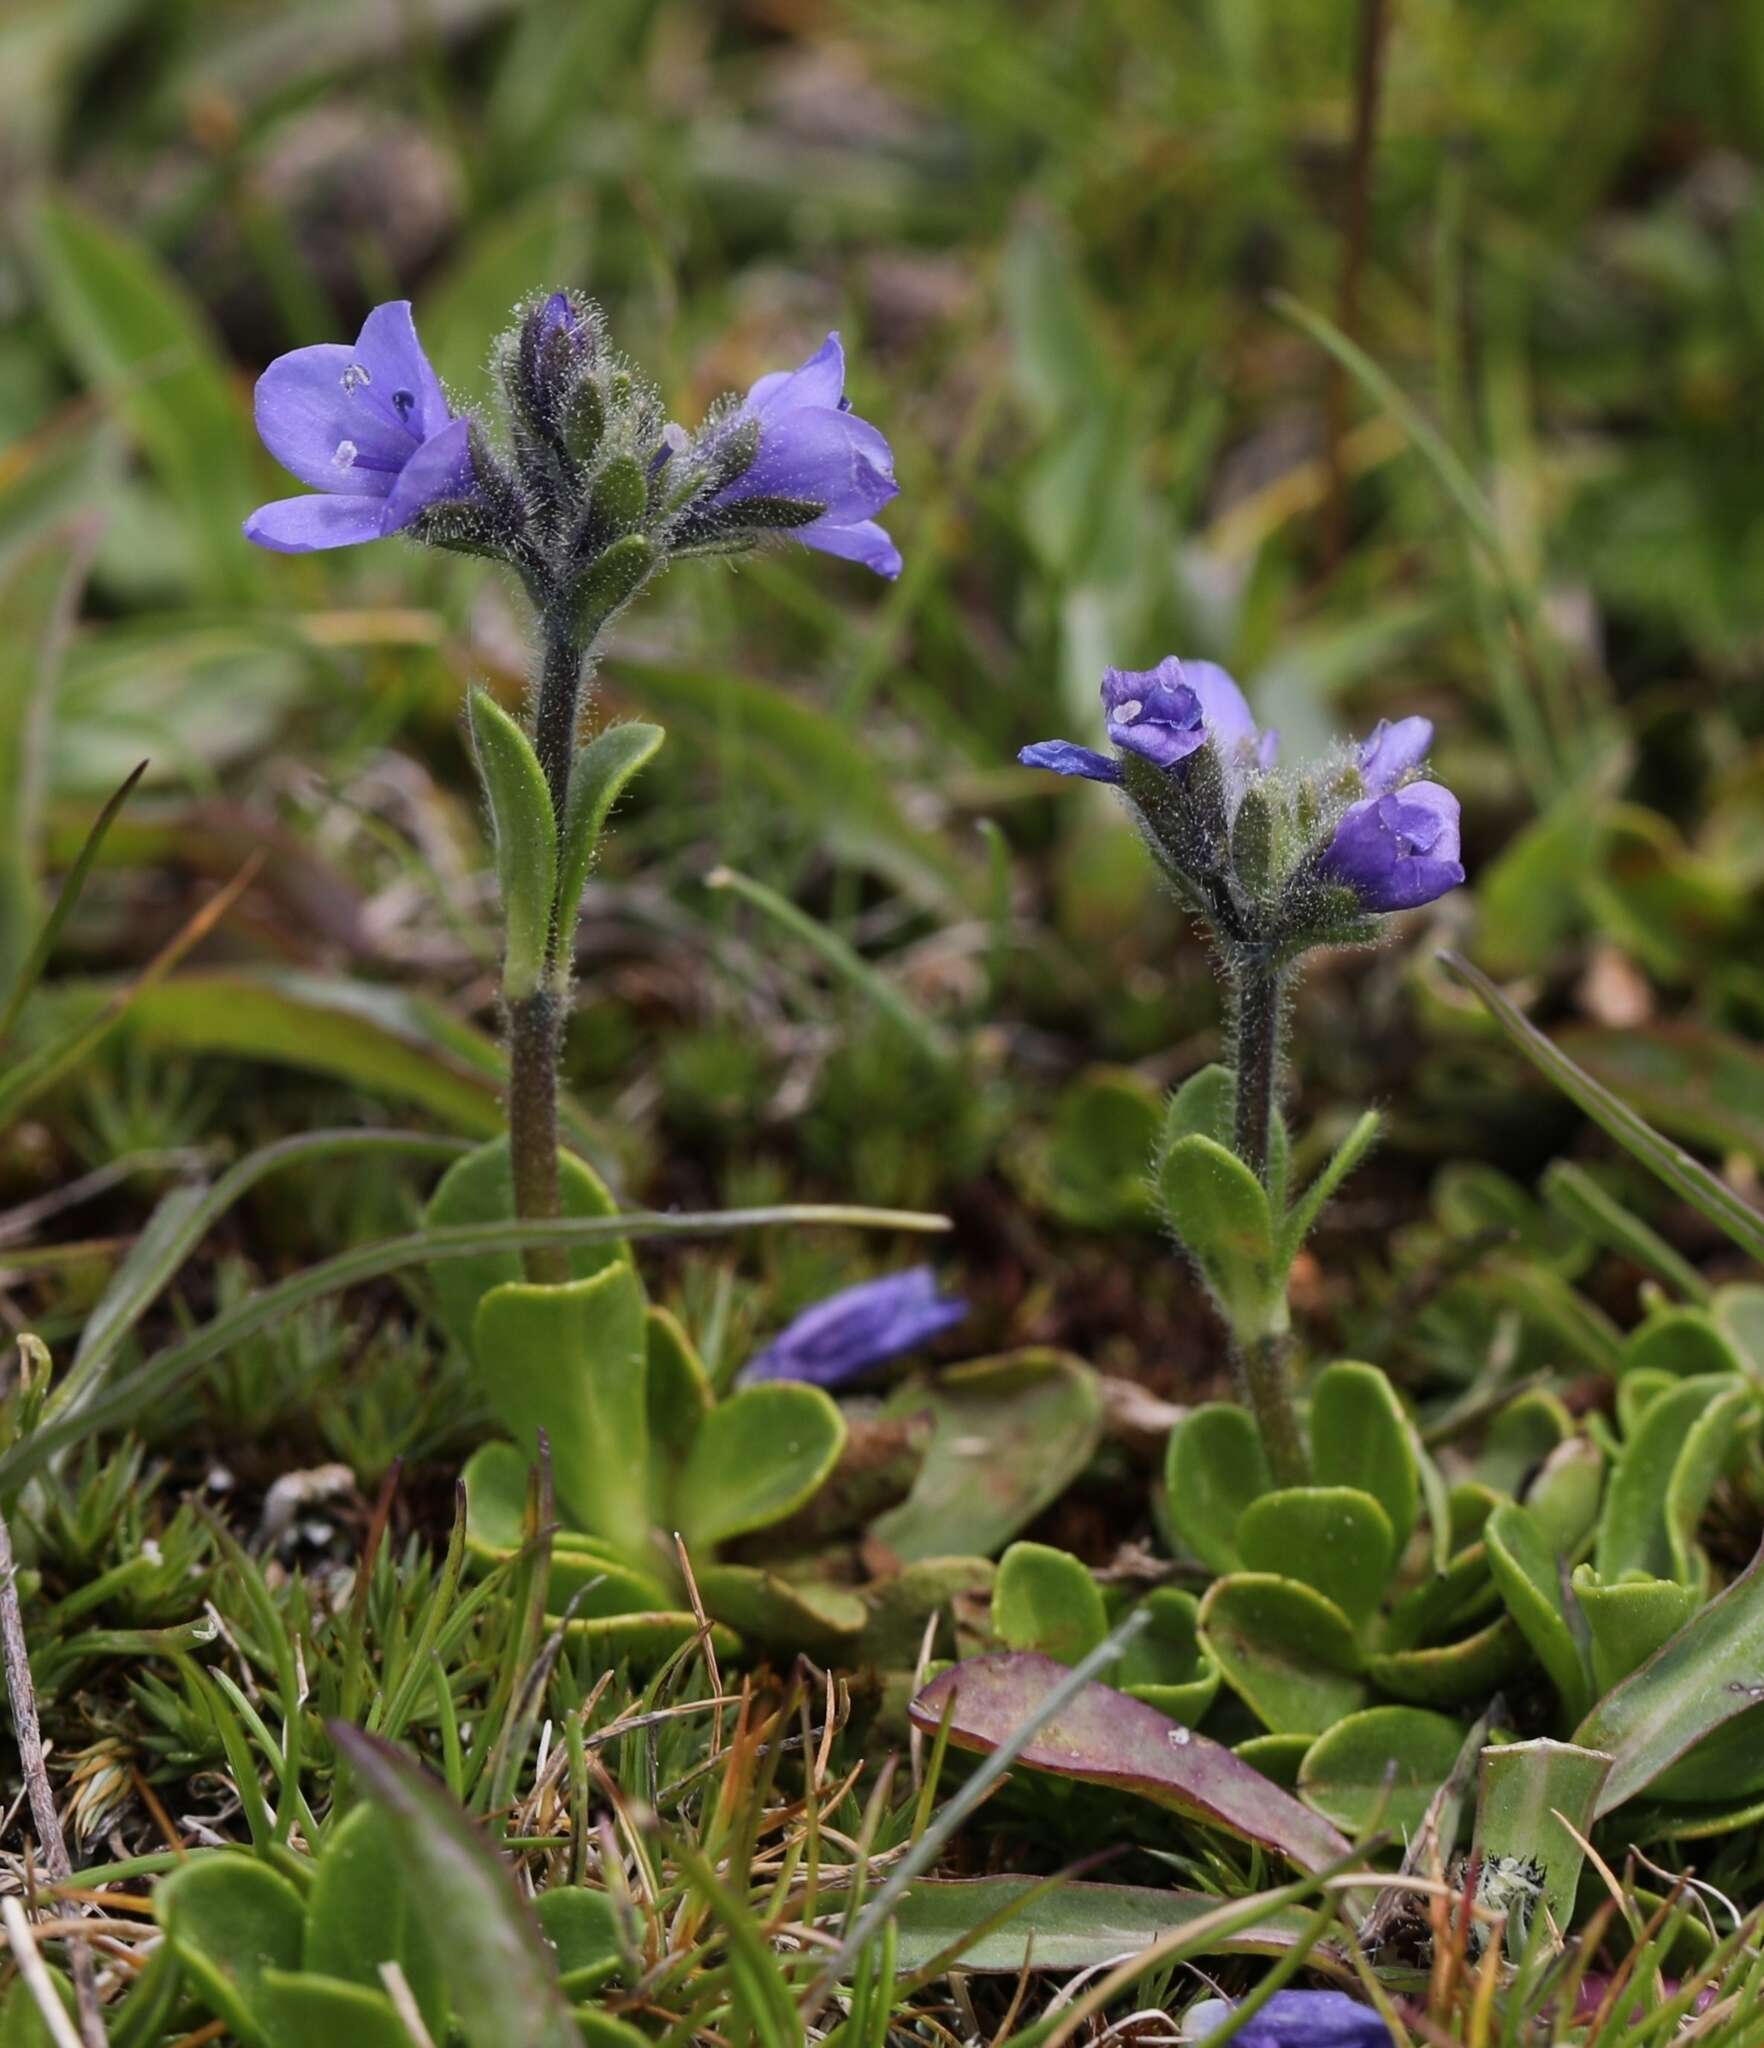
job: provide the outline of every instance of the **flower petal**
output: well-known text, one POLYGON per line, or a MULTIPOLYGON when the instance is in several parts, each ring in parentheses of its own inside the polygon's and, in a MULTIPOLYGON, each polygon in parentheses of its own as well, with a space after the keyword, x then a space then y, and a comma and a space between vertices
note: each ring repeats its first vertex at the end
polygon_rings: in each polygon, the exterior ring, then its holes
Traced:
POLYGON ((857 562, 889 580, 897 579, 902 567, 902 558, 897 547, 885 529, 873 520, 845 523, 823 519, 789 532, 787 536, 823 553, 857 562))
POLYGON ((321 344, 292 351, 275 359, 258 379, 253 401, 259 435, 275 459, 299 480, 318 489, 351 495, 382 494, 415 445, 408 435, 357 404, 344 380, 354 353, 340 344, 321 344), (354 452, 339 460, 340 450, 354 452))
POLYGON ((469 439, 470 421, 463 417, 450 422, 414 453, 397 478, 385 504, 383 531, 388 534, 401 530, 431 503, 471 496, 474 486, 469 439))
POLYGON ((1122 774, 1118 764, 1107 756, 1078 744, 1062 739, 1031 744, 1019 752, 1018 759, 1021 765, 1048 770, 1059 775, 1082 778, 1110 784, 1121 784, 1122 774))
POLYGON ((422 441, 440 432, 450 415, 442 386, 417 337, 409 300, 378 305, 366 318, 349 359, 369 376, 359 388, 356 397, 370 405, 389 428, 403 424, 415 440, 422 441), (410 405, 398 404, 399 393, 410 393, 410 405))
POLYGON ((820 348, 795 370, 770 372, 756 381, 747 394, 745 409, 764 418, 792 408, 810 406, 838 409, 843 395, 845 372, 844 356, 839 334, 831 331, 820 348))
POLYGON ((832 521, 844 525, 871 516, 897 494, 889 445, 878 429, 853 414, 815 405, 793 408, 763 421, 759 448, 751 467, 717 497, 718 504, 733 504, 755 496, 789 498, 819 503, 832 521))
POLYGON ((1209 735, 1223 748, 1229 749, 1239 744, 1255 745, 1258 736, 1255 720, 1241 689, 1221 666, 1208 661, 1182 661, 1181 678, 1199 699, 1209 735))
POLYGON ((381 537, 386 501, 377 495, 318 494, 293 497, 262 505, 243 523, 244 536, 261 546, 282 553, 305 553, 361 543, 381 537))
POLYGON ((1359 749, 1359 768, 1368 791, 1376 794, 1389 791, 1424 758, 1432 741, 1434 728, 1431 721, 1423 717, 1411 716, 1395 722, 1381 720, 1359 749))
POLYGON ((968 1304, 956 1298, 939 1296, 932 1268, 920 1266, 841 1290, 804 1311, 740 1371, 740 1382, 781 1379, 804 1381, 826 1387, 838 1386, 897 1356, 923 1345, 967 1316, 968 1304))

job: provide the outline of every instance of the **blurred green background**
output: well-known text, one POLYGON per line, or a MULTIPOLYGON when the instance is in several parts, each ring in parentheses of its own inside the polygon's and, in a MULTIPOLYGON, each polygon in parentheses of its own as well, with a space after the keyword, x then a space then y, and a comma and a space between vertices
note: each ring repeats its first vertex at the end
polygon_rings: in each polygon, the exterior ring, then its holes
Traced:
MULTIPOLYGON (((1294 1089, 1322 1127, 1371 1096, 1392 1108, 1393 1142, 1336 1225, 1325 1318, 1447 1156, 1495 1160, 1526 1180, 1574 1128, 1431 965, 1442 935, 1522 986, 1591 1066, 1754 1185, 1764 1142, 1764 216, 1764 11, 1749 0, 889 0, 318 0, 10 0, 0 18, 0 665, 0 961, 16 961, 96 807, 138 758, 153 763, 64 948, 43 1031, 120 986, 254 850, 265 860, 216 938, 137 1004, 98 1062, 7 1138, 0 1175, 21 1196, 95 1164, 178 1145, 230 1147, 330 1117, 495 1126, 494 916, 459 710, 474 677, 519 700, 525 661, 517 597, 492 572, 396 544, 295 561, 254 553, 238 522, 285 485, 250 432, 251 379, 280 350, 350 335, 375 301, 402 295, 457 396, 484 400, 488 345, 519 299, 564 282, 589 288, 679 419, 843 331, 855 400, 897 449, 899 584, 795 551, 678 572, 625 623, 602 679, 607 710, 656 717, 672 736, 592 893, 570 1062, 583 1141, 649 1200, 731 1201, 823 1192, 951 1207, 985 1336, 1048 1334, 1181 1382, 1208 1347, 1192 1292, 1145 1230, 1137 1169, 1156 1090, 1209 1055, 1218 1013, 1205 960, 1107 799, 1013 766, 1026 740, 1094 736, 1097 673, 1179 651, 1225 661, 1298 756, 1390 712, 1434 717, 1437 771, 1463 795, 1473 884, 1386 951, 1333 964, 1304 996, 1294 1089), (782 891, 885 979, 894 1003, 703 876, 725 862, 782 891)), ((410 1189, 370 1173, 255 1216, 249 1255, 271 1260, 408 1214, 410 1189)), ((763 1254, 784 1305, 849 1275, 850 1248, 780 1245, 763 1254)))

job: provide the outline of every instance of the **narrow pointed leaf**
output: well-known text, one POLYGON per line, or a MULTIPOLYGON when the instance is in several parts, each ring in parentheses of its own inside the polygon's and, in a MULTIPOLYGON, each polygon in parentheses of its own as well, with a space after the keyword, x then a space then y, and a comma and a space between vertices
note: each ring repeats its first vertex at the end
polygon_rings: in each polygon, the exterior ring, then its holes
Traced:
POLYGON ((577 913, 610 812, 627 786, 664 743, 663 728, 639 721, 610 726, 578 750, 572 765, 558 864, 555 909, 558 958, 561 972, 567 975, 577 913))
POLYGON ((505 926, 504 997, 517 1002, 532 994, 539 984, 547 955, 558 868, 557 832, 545 777, 530 741, 517 723, 481 688, 470 697, 469 720, 475 757, 491 813, 505 926))

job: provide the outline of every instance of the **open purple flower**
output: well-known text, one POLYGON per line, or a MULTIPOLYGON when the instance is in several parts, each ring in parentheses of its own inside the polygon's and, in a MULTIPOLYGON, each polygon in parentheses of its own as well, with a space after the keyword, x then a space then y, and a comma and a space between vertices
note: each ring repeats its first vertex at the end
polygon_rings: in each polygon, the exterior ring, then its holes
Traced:
MULTIPOLYGON (((1390 2048, 1391 2033, 1382 2017, 1372 2008, 1337 1990, 1280 1990, 1232 2036, 1233 2048, 1390 2048)), ((1231 2014, 1231 2004, 1223 1999, 1208 1999, 1195 2006, 1188 2015, 1188 2037, 1200 2048, 1231 2014)))
POLYGON ((1417 715, 1393 722, 1383 719, 1358 749, 1358 766, 1367 791, 1379 795, 1391 790, 1423 760, 1433 739, 1433 722, 1417 715))
POLYGON ((1381 912, 1414 908, 1434 900, 1466 880, 1460 857, 1460 807, 1457 799, 1439 784, 1422 781, 1367 798, 1347 808, 1319 865, 1320 873, 1353 889, 1367 910, 1381 912))
MULTIPOLYGON (((1260 767, 1271 765, 1278 742, 1276 733, 1260 734, 1243 693, 1224 669, 1211 662, 1184 662, 1171 655, 1149 671, 1106 670, 1100 690, 1110 739, 1119 750, 1136 754, 1167 771, 1175 769, 1211 739, 1228 756, 1252 755, 1260 767)), ((1112 784, 1123 780, 1118 761, 1070 741, 1049 741, 1023 748, 1018 757, 1021 764, 1112 784)))
POLYGON ((939 1295, 931 1267, 923 1265, 844 1289, 805 1310, 743 1368, 739 1376, 742 1384, 764 1380, 796 1380, 827 1387, 841 1386, 875 1366, 925 1344, 967 1316, 968 1303, 939 1295))
POLYGON ((821 348, 796 370, 769 373, 757 381, 721 431, 747 420, 758 424, 758 447, 750 466, 709 500, 713 510, 762 499, 822 508, 805 523, 787 527, 791 537, 821 551, 858 562, 887 578, 897 577, 903 564, 897 548, 873 515, 897 494, 891 449, 881 431, 855 414, 844 394, 844 356, 837 333, 830 333, 821 348))
POLYGON ((418 342, 408 301, 381 304, 368 316, 353 347, 325 343, 295 350, 272 361, 255 386, 255 418, 261 438, 280 464, 320 494, 278 500, 258 508, 243 525, 247 538, 278 552, 301 553, 370 541, 403 530, 431 503, 468 497, 474 488, 467 419, 451 416, 441 384, 418 342))

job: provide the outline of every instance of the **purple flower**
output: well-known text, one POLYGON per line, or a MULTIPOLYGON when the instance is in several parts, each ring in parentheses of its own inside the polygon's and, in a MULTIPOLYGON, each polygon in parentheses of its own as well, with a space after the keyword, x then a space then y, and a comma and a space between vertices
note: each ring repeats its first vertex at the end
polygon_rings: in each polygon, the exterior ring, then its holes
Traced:
MULTIPOLYGON (((1392 2036, 1382 2017, 1373 2009, 1338 1991, 1280 1990, 1231 2037, 1233 2048, 1390 2048, 1392 2036)), ((1208 1999, 1194 2006, 1187 2016, 1188 2037, 1200 2048, 1231 2013, 1230 2003, 1222 1999, 1208 1999)))
MULTIPOLYGON (((1175 769, 1211 739, 1230 759, 1252 756, 1259 767, 1271 766, 1279 741, 1276 733, 1260 734, 1241 691, 1225 670, 1212 662, 1184 662, 1171 655, 1150 671, 1106 670, 1100 690, 1110 739, 1118 749, 1136 754, 1167 771, 1175 769)), ((1118 761, 1068 740, 1032 744, 1018 754, 1021 764, 1113 784, 1123 780, 1118 761)))
POLYGON ((1431 902, 1466 879, 1460 859, 1460 807, 1454 795, 1436 783, 1419 782, 1354 803, 1343 815, 1320 863, 1320 873, 1353 889, 1368 911, 1391 911, 1411 908, 1431 902))
POLYGON ((740 1381, 795 1380, 827 1387, 841 1386, 872 1367, 919 1347, 963 1319, 969 1311, 965 1301, 938 1295, 933 1269, 923 1265, 843 1290, 806 1309, 740 1371, 740 1381))
POLYGON ((1358 766, 1367 791, 1381 795, 1393 789, 1425 757, 1433 737, 1432 722, 1422 717, 1410 716, 1393 723, 1383 719, 1358 749, 1358 766))
POLYGON ((380 305, 368 316, 353 347, 327 343, 298 349, 273 360, 255 386, 255 418, 262 441, 282 466, 321 495, 282 499, 260 507, 243 525, 247 538, 278 552, 301 553, 369 541, 401 531, 432 503, 468 497, 474 489, 467 420, 451 416, 440 382, 417 340, 408 301, 380 305))
POLYGON ((723 433, 747 420, 758 423, 758 450, 747 469, 710 499, 710 508, 723 508, 762 498, 821 507, 809 522, 787 528, 792 537, 818 550, 858 562, 889 579, 899 575, 902 564, 897 547, 872 516, 897 494, 890 446, 879 430, 856 415, 844 393, 844 359, 838 333, 830 333, 822 347, 796 370, 768 373, 753 385, 741 407, 719 430, 723 433))

